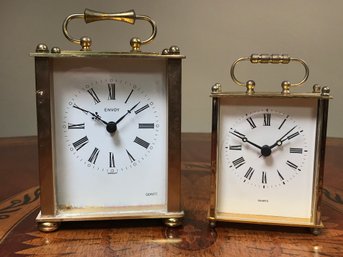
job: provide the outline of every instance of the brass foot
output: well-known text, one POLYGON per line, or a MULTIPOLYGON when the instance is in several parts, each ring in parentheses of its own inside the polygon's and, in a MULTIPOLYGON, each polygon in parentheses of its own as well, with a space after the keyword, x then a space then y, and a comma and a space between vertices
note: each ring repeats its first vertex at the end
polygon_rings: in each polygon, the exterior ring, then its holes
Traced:
POLYGON ((38 229, 42 232, 53 232, 57 230, 58 230, 59 226, 60 226, 60 222, 39 222, 37 223, 38 229))
POLYGON ((182 219, 180 218, 169 218, 164 220, 164 224, 169 227, 174 227, 181 226, 182 224, 182 219))
POLYGON ((209 222, 209 226, 212 228, 215 228, 216 226, 216 221, 215 217, 211 216, 209 217, 208 218, 209 222))
POLYGON ((319 228, 311 228, 311 230, 312 234, 317 236, 321 233, 321 229, 319 228))
POLYGON ((216 221, 215 220, 211 220, 209 221, 209 225, 211 228, 215 228, 216 226, 216 221))

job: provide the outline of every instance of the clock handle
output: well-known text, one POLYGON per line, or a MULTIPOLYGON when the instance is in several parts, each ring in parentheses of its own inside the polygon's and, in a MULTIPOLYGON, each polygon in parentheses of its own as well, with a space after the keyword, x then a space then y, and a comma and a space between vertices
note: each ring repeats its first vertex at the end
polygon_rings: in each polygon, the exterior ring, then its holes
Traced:
POLYGON ((247 89, 247 94, 253 94, 254 92, 255 82, 252 80, 250 80, 245 83, 242 82, 237 79, 234 72, 236 65, 240 62, 245 61, 249 61, 253 64, 259 64, 257 63, 267 64, 271 63, 272 64, 287 64, 293 61, 301 63, 305 69, 305 76, 300 82, 296 83, 291 83, 288 81, 283 81, 281 85, 282 89, 282 94, 290 94, 290 88, 293 87, 299 86, 306 82, 308 78, 309 74, 309 70, 308 66, 304 60, 297 58, 293 58, 285 54, 253 54, 248 57, 242 57, 237 59, 232 65, 230 70, 230 74, 232 79, 237 85, 241 86, 245 86, 247 89))
POLYGON ((81 51, 90 51, 91 43, 91 39, 88 37, 82 37, 78 39, 71 37, 68 31, 68 25, 71 20, 76 19, 84 19, 85 23, 89 23, 97 21, 109 20, 125 22, 130 24, 134 24, 136 20, 143 20, 149 22, 152 28, 152 33, 148 39, 142 40, 137 37, 133 37, 130 41, 131 49, 132 52, 141 52, 140 46, 148 43, 153 40, 156 36, 157 32, 157 27, 155 21, 150 18, 149 16, 141 15, 136 14, 134 10, 130 10, 125 12, 113 13, 108 13, 100 12, 88 9, 85 9, 84 14, 71 14, 64 20, 62 28, 65 36, 70 42, 80 45, 82 47, 81 51))

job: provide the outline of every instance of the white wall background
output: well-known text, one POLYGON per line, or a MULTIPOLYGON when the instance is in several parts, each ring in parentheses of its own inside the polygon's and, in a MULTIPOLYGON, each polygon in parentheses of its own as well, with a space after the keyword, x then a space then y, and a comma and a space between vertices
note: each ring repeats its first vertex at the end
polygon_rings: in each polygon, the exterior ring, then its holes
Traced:
MULTIPOLYGON (((1 33, 0 48, 0 137, 36 135, 35 87, 33 58, 29 57, 29 53, 34 51, 37 44, 44 41, 49 47, 58 46, 65 50, 75 50, 79 47, 71 44, 64 38, 61 28, 64 18, 72 13, 82 13, 85 7, 95 10, 113 12, 135 9, 136 13, 149 15, 157 22, 158 28, 157 38, 148 46, 144 47, 144 51, 159 51, 174 44, 179 46, 182 54, 187 56, 183 66, 183 123, 182 128, 184 132, 209 132, 211 124, 211 104, 209 96, 211 86, 216 82, 221 82, 225 90, 241 90, 230 80, 229 69, 232 62, 240 56, 246 56, 252 53, 286 53, 306 60, 310 68, 310 77, 305 88, 300 88, 295 91, 311 91, 313 83, 329 86, 334 97, 330 107, 328 136, 343 137, 342 124, 343 91, 340 82, 343 72, 341 64, 343 59, 343 1, 339 0, 261 0, 257 1, 239 0, 216 0, 212 1, 198 0, 167 0, 163 1, 151 0, 142 1, 136 0, 118 1, 62 0, 58 1, 46 0, 1 0, 0 5, 0 29, 1 33)), ((87 35, 93 37, 93 51, 128 51, 130 37, 137 36, 143 38, 151 33, 149 25, 139 21, 133 26, 128 24, 105 21, 86 25, 80 21, 74 21, 70 25, 71 33, 77 37, 87 35)), ((280 90, 280 84, 282 80, 299 81, 303 75, 303 69, 299 64, 287 65, 252 65, 248 63, 238 66, 237 76, 242 80, 254 79, 257 84, 256 91, 280 90)))

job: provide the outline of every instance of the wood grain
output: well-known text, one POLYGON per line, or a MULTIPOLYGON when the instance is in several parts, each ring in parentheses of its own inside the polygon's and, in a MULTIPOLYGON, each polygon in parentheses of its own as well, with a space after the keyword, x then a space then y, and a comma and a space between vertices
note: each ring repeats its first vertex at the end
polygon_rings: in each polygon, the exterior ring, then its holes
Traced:
MULTIPOLYGON (((185 211, 184 225, 180 228, 172 229, 163 227, 160 220, 111 221, 64 223, 59 231, 48 234, 38 232, 34 221, 38 210, 17 222, 16 226, 11 229, 4 240, 0 244, 0 256, 47 256, 51 257, 60 256, 89 256, 93 257, 102 256, 200 256, 280 256, 284 257, 309 256, 343 256, 343 178, 342 174, 343 154, 343 139, 328 139, 327 144, 327 149, 324 184, 324 193, 322 211, 325 228, 319 236, 312 235, 308 229, 240 224, 222 223, 214 230, 209 228, 207 220, 207 212, 209 201, 210 155, 210 138, 208 134, 185 134, 182 138, 182 204, 185 211)), ((8 163, 11 168, 22 167, 22 173, 37 173, 37 156, 32 156, 36 148, 36 142, 31 138, 19 143, 14 143, 10 140, 4 141, 0 140, 0 157, 7 144, 12 151, 12 155, 7 155, 8 160, 0 160, 8 163), (16 163, 16 157, 19 153, 26 161, 26 165, 16 163)), ((2 189, 3 181, 0 182, 0 199, 4 199, 3 193, 11 196, 32 187, 32 178, 17 183, 18 177, 14 175, 6 178, 7 183, 11 183, 14 187, 5 186, 6 190, 2 189)), ((7 168, 1 167, 0 172, 4 172, 7 168)), ((31 174, 33 178, 37 179, 37 175, 31 174)), ((21 213, 29 212, 22 209, 21 213)), ((0 173, 2 179, 4 173, 0 173)), ((35 180, 35 186, 39 181, 35 180)), ((3 206, 4 200, 0 204, 3 206)))

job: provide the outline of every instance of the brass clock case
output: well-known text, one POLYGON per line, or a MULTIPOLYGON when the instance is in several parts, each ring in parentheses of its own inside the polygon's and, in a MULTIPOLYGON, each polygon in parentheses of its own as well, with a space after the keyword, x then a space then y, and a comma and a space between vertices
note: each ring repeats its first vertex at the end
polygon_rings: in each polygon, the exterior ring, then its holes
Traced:
POLYGON ((39 173, 41 194, 40 198, 41 204, 41 211, 37 218, 38 227, 41 231, 50 232, 58 229, 60 222, 71 221, 126 219, 164 219, 167 226, 176 226, 181 224, 181 220, 184 214, 181 208, 181 100, 181 86, 182 60, 186 57, 180 54, 178 46, 172 46, 158 53, 152 53, 142 52, 141 46, 150 42, 156 36, 157 30, 156 24, 149 16, 138 15, 133 11, 118 13, 108 13, 98 12, 86 9, 83 14, 74 14, 67 17, 63 24, 63 32, 68 40, 81 46, 81 51, 64 51, 57 47, 52 47, 50 52, 45 44, 37 45, 36 52, 31 54, 35 61, 36 91, 38 135, 39 173), (87 60, 88 64, 96 60, 112 60, 118 62, 125 59, 132 63, 139 62, 148 64, 152 62, 163 63, 162 69, 165 70, 165 80, 167 119, 165 126, 167 130, 167 143, 166 200, 166 211, 157 210, 146 208, 127 206, 111 207, 91 206, 80 208, 71 206, 67 207, 60 206, 57 199, 56 176, 56 141, 61 139, 55 138, 54 95, 54 65, 61 60, 65 62, 72 60, 87 60), (131 52, 97 52, 91 51, 91 40, 87 35, 75 40, 68 32, 68 23, 75 18, 83 18, 86 23, 104 20, 122 21, 131 24, 138 20, 148 21, 152 28, 152 35, 144 41, 136 37, 130 40, 131 52))
MULTIPOLYGON (((312 92, 306 93, 291 93, 290 90, 293 86, 298 86, 304 83, 307 79, 309 74, 309 70, 306 63, 302 60, 297 58, 292 58, 287 55, 282 55, 254 54, 249 57, 243 57, 236 60, 231 67, 231 76, 233 80, 237 85, 246 87, 246 92, 223 92, 221 84, 217 83, 211 88, 212 108, 211 160, 211 186, 210 207, 208 216, 211 227, 216 226, 216 221, 220 221, 288 226, 307 227, 312 228, 314 233, 318 233, 318 229, 323 227, 321 220, 320 204, 322 195, 324 167, 325 147, 329 100, 331 99, 329 87, 322 87, 315 85, 312 92), (225 213, 218 211, 218 197, 224 198, 227 196, 219 195, 218 188, 219 182, 224 183, 218 180, 221 172, 220 159, 223 155, 223 150, 220 146, 223 141, 221 127, 221 110, 226 103, 229 103, 234 100, 242 105, 252 100, 257 101, 275 102, 282 101, 290 104, 305 100, 312 102, 316 109, 316 122, 314 126, 315 136, 314 148, 313 151, 314 155, 313 172, 313 180, 311 192, 312 197, 310 202, 311 212, 309 219, 303 219, 291 217, 276 217, 272 215, 225 213), (281 93, 268 92, 260 93, 255 91, 255 82, 250 80, 245 83, 238 80, 234 73, 236 64, 242 61, 249 61, 254 64, 259 63, 286 64, 293 61, 299 62, 304 65, 305 73, 303 80, 298 83, 291 83, 287 81, 282 82, 282 89, 281 93)), ((230 187, 230 185, 225 186, 230 187)))

